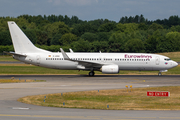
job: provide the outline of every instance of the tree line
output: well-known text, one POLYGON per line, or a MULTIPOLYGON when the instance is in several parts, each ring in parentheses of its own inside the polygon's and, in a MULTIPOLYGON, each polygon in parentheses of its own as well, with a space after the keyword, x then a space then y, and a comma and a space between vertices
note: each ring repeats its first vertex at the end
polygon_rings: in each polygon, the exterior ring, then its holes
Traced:
POLYGON ((107 52, 145 52, 150 53, 165 52, 169 52, 180 51, 180 18, 177 16, 171 16, 167 19, 151 21, 145 19, 143 15, 139 15, 127 17, 120 18, 119 22, 111 21, 107 19, 99 19, 95 20, 87 21, 80 20, 77 16, 72 16, 71 18, 66 15, 64 16, 60 15, 58 16, 54 15, 44 16, 39 15, 37 16, 25 15, 21 15, 15 18, 13 17, 0 17, 0 52, 5 51, 14 51, 9 31, 7 24, 7 21, 15 21, 32 42, 34 44, 38 47, 51 51, 55 52, 59 51, 60 46, 66 51, 71 47, 74 51, 83 52, 100 52, 98 51, 107 52))

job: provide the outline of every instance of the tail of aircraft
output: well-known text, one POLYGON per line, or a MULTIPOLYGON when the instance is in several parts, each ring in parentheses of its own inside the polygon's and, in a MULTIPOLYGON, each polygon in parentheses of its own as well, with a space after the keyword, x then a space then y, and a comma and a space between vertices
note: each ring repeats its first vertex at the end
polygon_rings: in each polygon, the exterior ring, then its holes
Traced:
POLYGON ((17 25, 14 21, 8 21, 8 24, 12 40, 15 52, 16 53, 22 54, 25 53, 33 53, 46 52, 50 52, 45 50, 40 49, 35 46, 34 45, 23 32, 17 25))

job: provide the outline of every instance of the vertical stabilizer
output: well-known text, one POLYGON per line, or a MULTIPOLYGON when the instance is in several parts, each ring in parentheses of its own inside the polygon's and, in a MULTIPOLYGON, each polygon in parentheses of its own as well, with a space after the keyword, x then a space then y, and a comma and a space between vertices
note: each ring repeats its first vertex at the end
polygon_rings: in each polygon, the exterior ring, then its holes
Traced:
POLYGON ((22 54, 23 53, 34 53, 45 52, 49 52, 41 49, 40 49, 33 45, 33 44, 23 32, 17 25, 14 21, 9 21, 8 24, 12 40, 15 52, 18 53, 22 54))

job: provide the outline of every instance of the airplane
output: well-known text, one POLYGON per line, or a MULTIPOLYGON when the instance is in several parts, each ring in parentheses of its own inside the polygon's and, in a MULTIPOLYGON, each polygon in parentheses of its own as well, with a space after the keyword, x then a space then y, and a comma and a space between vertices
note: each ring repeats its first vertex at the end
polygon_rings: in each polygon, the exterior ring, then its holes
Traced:
POLYGON ((43 67, 55 69, 68 70, 83 70, 90 71, 88 76, 94 76, 95 72, 93 71, 100 71, 105 74, 118 74, 120 70, 128 70, 149 71, 159 71, 158 76, 162 75, 161 72, 167 72, 169 68, 170 69, 175 67, 179 64, 168 57, 162 55, 145 53, 106 53, 98 52, 100 53, 75 52, 71 49, 70 48, 70 52, 66 53, 61 47, 60 50, 62 52, 52 52, 38 48, 35 46, 33 44, 18 26, 14 21, 8 21, 8 25, 10 32, 13 45, 15 52, 4 52, 13 55, 13 58, 17 60, 21 61, 25 63, 43 67))

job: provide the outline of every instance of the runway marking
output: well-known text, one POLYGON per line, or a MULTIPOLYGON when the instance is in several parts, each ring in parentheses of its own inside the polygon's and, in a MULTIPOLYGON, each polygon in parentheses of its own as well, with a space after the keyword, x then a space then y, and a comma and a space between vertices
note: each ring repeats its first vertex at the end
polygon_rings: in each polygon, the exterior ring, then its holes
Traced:
MULTIPOLYGON (((90 118, 83 116, 54 116, 40 115, 12 115, 4 114, 0 114, 0 116, 13 117, 31 117, 44 118, 66 118, 79 119, 93 119, 91 118, 90 118)), ((94 119, 98 119, 100 118, 92 118, 94 119)))
MULTIPOLYGON (((126 82, 129 83, 133 83, 131 84, 136 83, 144 83, 145 81, 146 80, 142 80, 136 79, 136 82, 126 82)), ((134 78, 134 80, 135 80, 135 79, 134 78)))
POLYGON ((11 108, 15 110, 17 109, 20 110, 29 110, 31 108, 26 108, 16 107, 11 108))
POLYGON ((0 116, 11 117, 30 117, 45 118, 63 118, 78 119, 98 119, 113 120, 130 120, 145 119, 157 119, 155 118, 164 119, 180 119, 180 117, 117 117, 117 116, 115 117, 111 116, 113 117, 107 116, 56 116, 40 115, 16 115, 0 114, 0 116))
POLYGON ((161 119, 180 119, 180 117, 158 117, 161 119))
POLYGON ((119 118, 121 119, 117 118, 104 118, 102 119, 113 120, 138 120, 136 119, 123 119, 119 118))
POLYGON ((72 85, 60 85, 55 87, 60 87, 58 86, 63 87, 68 87, 72 85))

